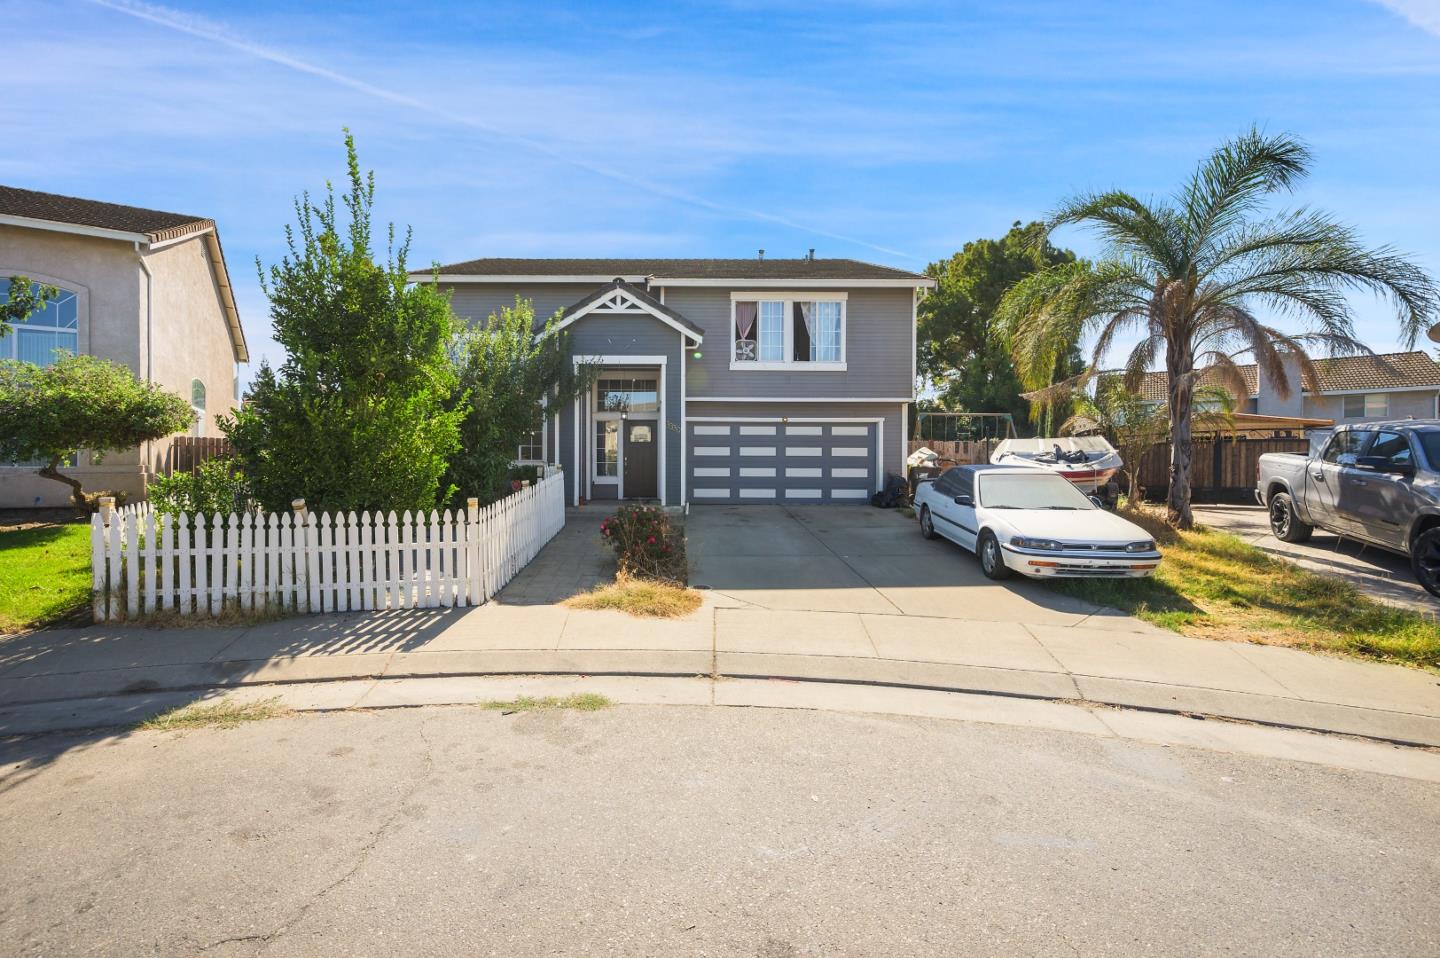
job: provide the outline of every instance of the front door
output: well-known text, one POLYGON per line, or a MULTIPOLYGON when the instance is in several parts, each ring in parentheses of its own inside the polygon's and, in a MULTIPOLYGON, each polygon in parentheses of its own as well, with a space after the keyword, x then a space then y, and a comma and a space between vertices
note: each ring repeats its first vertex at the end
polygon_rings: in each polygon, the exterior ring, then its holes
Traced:
POLYGON ((658 421, 626 421, 624 425, 623 476, 624 497, 628 499, 658 499, 658 475, 657 438, 658 421))

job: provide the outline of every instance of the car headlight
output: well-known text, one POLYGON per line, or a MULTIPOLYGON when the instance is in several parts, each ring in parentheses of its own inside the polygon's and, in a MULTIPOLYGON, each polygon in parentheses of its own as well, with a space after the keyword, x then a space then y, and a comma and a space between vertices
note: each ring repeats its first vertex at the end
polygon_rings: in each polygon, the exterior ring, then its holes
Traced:
POLYGON ((1153 540, 1144 540, 1128 543, 1124 550, 1131 553, 1146 553, 1155 551, 1155 544, 1153 540))
POLYGON ((1020 536, 1015 536, 1010 541, 1011 545, 1018 548, 1047 551, 1059 551, 1064 548, 1063 543, 1055 540, 1031 538, 1020 536))

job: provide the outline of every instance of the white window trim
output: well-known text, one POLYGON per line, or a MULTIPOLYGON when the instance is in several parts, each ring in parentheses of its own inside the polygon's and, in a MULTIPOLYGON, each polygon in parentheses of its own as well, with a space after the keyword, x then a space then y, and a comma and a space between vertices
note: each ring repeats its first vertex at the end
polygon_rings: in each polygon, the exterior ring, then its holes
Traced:
MULTIPOLYGON (((729 348, 729 368, 733 371, 783 371, 842 372, 847 370, 848 293, 842 292, 791 291, 766 290, 762 291, 732 291, 728 334, 729 348), (839 361, 813 361, 786 359, 779 361, 738 361, 735 354, 736 303, 741 301, 768 302, 782 302, 783 356, 792 357, 794 349, 794 305, 799 302, 837 302, 841 303, 840 318, 840 335, 841 357, 839 361)), ((757 342, 759 318, 757 314, 757 342)))

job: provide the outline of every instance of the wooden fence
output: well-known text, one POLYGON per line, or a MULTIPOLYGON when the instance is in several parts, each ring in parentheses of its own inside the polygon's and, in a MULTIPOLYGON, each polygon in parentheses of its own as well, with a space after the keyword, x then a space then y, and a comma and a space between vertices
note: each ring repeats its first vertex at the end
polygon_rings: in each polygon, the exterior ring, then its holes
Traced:
POLYGON ((484 603, 510 581, 565 524, 563 476, 557 472, 482 510, 473 498, 464 512, 312 514, 298 501, 292 514, 256 513, 213 517, 157 514, 147 503, 105 510, 92 518, 93 614, 98 623, 170 610, 182 615, 216 615, 228 607, 244 611, 269 608, 309 612, 466 606, 484 603))
POLYGON ((173 438, 167 457, 166 466, 167 472, 172 475, 178 472, 193 472, 204 462, 214 458, 229 456, 233 451, 229 440, 224 437, 210 437, 178 436, 173 438))
MULTIPOLYGON (((1226 438, 1193 442, 1192 450, 1192 499, 1199 500, 1239 499, 1248 502, 1255 487, 1257 463, 1261 455, 1273 452, 1308 452, 1308 439, 1301 437, 1281 438, 1226 438)), ((1139 482, 1149 498, 1161 497, 1168 491, 1170 448, 1168 442, 1151 447, 1140 459, 1139 482)))

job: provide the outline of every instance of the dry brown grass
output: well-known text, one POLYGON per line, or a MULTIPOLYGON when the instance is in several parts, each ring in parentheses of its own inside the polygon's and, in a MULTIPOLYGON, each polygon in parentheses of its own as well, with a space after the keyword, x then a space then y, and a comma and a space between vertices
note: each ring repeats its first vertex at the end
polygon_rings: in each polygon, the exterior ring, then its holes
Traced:
POLYGON ((582 711, 598 711, 610 707, 615 703, 606 696, 598 693, 576 693, 564 697, 548 696, 540 697, 522 696, 512 700, 487 701, 480 704, 481 708, 506 712, 565 710, 582 711))
POLYGON ((1436 618, 1375 601, 1343 581, 1311 573, 1282 558, 1275 557, 1233 535, 1202 527, 1181 533, 1165 523, 1163 509, 1143 506, 1119 514, 1145 528, 1159 544, 1164 558, 1154 577, 1140 580, 1064 580, 1053 584, 1061 591, 1129 613, 1182 634, 1209 639, 1243 641, 1327 651, 1440 669, 1440 624, 1436 618))
POLYGON ((279 696, 247 703, 237 703, 225 698, 212 702, 192 703, 158 715, 137 724, 137 730, 148 731, 174 731, 204 728, 231 728, 245 723, 289 716, 294 712, 280 702, 279 696))
POLYGON ((568 607, 585 610, 615 610, 639 617, 678 618, 692 613, 700 607, 703 598, 698 591, 673 584, 641 579, 620 579, 615 582, 572 597, 563 603, 568 607))

